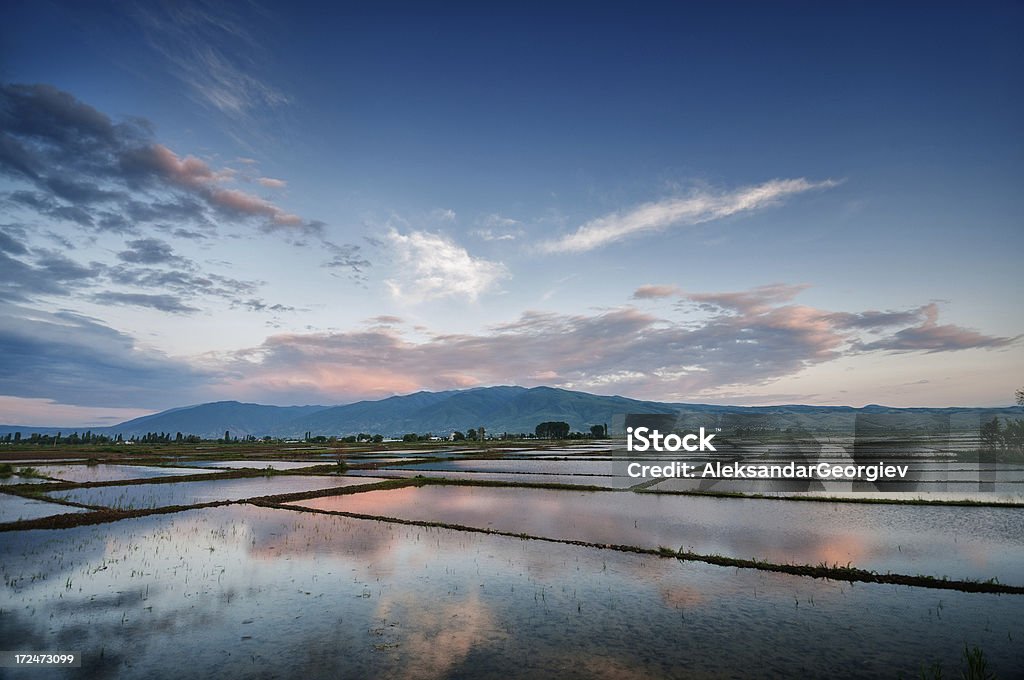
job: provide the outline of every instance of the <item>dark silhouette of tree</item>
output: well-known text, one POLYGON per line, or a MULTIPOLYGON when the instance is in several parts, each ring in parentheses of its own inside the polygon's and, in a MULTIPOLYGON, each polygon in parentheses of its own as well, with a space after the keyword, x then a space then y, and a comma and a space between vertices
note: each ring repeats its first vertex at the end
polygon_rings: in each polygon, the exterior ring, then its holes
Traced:
POLYGON ((568 423, 561 421, 549 421, 538 424, 535 429, 535 434, 537 438, 554 439, 566 439, 570 431, 570 427, 568 423))
POLYGON ((988 421, 982 424, 980 433, 983 446, 985 450, 992 451, 1000 449, 1002 445, 1002 435, 1000 423, 998 417, 993 417, 991 421, 988 421))

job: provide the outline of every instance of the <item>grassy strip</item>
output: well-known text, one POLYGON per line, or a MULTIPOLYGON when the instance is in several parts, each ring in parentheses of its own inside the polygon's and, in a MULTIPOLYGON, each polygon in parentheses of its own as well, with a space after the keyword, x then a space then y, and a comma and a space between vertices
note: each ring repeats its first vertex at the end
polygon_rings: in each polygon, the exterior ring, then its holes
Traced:
POLYGON ((141 509, 103 509, 82 513, 65 513, 37 519, 0 523, 0 532, 28 530, 53 530, 108 523, 130 518, 175 513, 189 510, 216 507, 236 503, 236 501, 214 501, 210 502, 185 506, 180 505, 141 509))
POLYGON ((805 496, 776 496, 767 494, 719 491, 638 489, 633 487, 634 492, 648 494, 694 496, 700 496, 721 498, 813 502, 885 505, 913 505, 969 507, 1024 508, 1023 502, 961 500, 923 499, 892 499, 873 497, 864 498, 824 496, 819 497, 805 496))
POLYGON ((114 486, 127 486, 161 484, 181 482, 222 480, 227 479, 268 476, 267 470, 243 469, 239 470, 227 470, 222 473, 203 474, 155 477, 132 480, 112 480, 89 482, 58 481, 49 483, 42 483, 7 485, 3 491, 25 496, 32 496, 34 492, 43 493, 75 489, 114 486))
POLYGON ((87 488, 165 484, 183 482, 212 481, 232 479, 295 475, 300 476, 337 474, 338 468, 335 462, 328 464, 313 464, 309 467, 285 470, 277 470, 266 468, 242 468, 190 475, 174 475, 126 480, 111 480, 88 482, 56 481, 47 483, 15 484, 5 486, 3 490, 16 495, 35 497, 40 493, 87 488))
POLYGON ((874 583, 981 593, 1024 594, 1024 586, 1002 584, 993 579, 989 581, 953 580, 922 575, 882 574, 849 566, 807 565, 782 564, 753 559, 742 559, 713 554, 709 555, 663 547, 651 548, 617 544, 605 544, 579 540, 561 539, 441 522, 405 519, 341 511, 326 511, 272 502, 265 498, 247 501, 256 506, 319 514, 325 514, 430 528, 438 528, 600 549, 700 562, 717 566, 753 569, 835 581, 874 583))

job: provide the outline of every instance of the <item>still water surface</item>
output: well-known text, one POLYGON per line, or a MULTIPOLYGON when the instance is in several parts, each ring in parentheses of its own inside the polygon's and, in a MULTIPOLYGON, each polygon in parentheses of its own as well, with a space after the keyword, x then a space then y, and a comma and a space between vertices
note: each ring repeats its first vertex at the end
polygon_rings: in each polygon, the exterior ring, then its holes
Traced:
POLYGON ((192 676, 227 678, 306 677, 482 678, 497 677, 633 678, 674 677, 915 677, 922 664, 940 661, 948 671, 957 667, 964 644, 979 645, 1000 677, 1015 677, 1024 666, 1024 622, 1021 597, 970 594, 874 584, 849 584, 556 544, 248 506, 230 506, 54 531, 0 533, 4 584, 0 592, 0 639, 11 649, 75 649, 83 652, 83 669, 7 671, 5 677, 181 678, 185 661, 192 676))

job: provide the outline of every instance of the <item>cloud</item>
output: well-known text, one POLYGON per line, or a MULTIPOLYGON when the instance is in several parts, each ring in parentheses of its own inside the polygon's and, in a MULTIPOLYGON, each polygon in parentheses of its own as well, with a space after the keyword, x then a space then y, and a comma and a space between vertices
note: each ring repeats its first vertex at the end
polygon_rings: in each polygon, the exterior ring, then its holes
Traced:
MULTIPOLYGON (((918 351, 932 353, 981 348, 999 348, 1008 346, 1020 340, 1022 336, 1013 338, 988 336, 967 328, 950 324, 942 325, 938 324, 939 307, 933 303, 913 311, 912 314, 922 319, 918 325, 902 329, 876 341, 857 343, 856 349, 863 352, 872 351, 908 352, 918 351)), ((889 318, 893 313, 884 316, 889 318)))
POLYGON ((838 326, 853 329, 875 330, 888 327, 912 324, 918 321, 928 306, 904 311, 879 311, 871 310, 859 313, 836 313, 829 316, 830 320, 838 326))
POLYGON ((507 268, 501 263, 473 257, 467 250, 441 234, 418 231, 403 234, 393 229, 388 234, 388 241, 399 263, 397 270, 400 274, 386 283, 395 297, 405 301, 418 301, 447 297, 463 297, 475 301, 482 294, 490 290, 502 279, 509 275, 507 268))
POLYGON ((127 242, 129 249, 120 252, 117 257, 125 262, 140 264, 156 264, 168 262, 173 256, 173 249, 168 243, 154 238, 147 238, 127 242))
POLYGON ((350 277, 358 281, 364 281, 364 271, 372 265, 362 254, 361 248, 356 245, 348 244, 341 246, 325 241, 325 248, 332 254, 330 259, 322 264, 322 267, 333 270, 347 270, 350 277))
POLYGON ((0 300, 25 301, 40 296, 62 296, 70 293, 69 283, 80 286, 94 284, 105 271, 105 267, 95 262, 84 265, 71 259, 56 251, 41 249, 32 251, 35 261, 31 263, 11 256, 4 252, 0 252, 0 300))
POLYGON ((488 214, 479 221, 481 228, 474 230, 472 234, 486 241, 512 241, 522 237, 525 233, 519 221, 496 214, 488 214))
POLYGON ((287 182, 284 180, 266 177, 262 177, 255 180, 261 185, 267 188, 279 190, 287 187, 287 182))
POLYGON ((645 285, 636 289, 632 295, 633 299, 656 299, 676 296, 681 294, 681 290, 677 286, 671 285, 645 285))
POLYGON ((50 427, 54 426, 87 427, 101 425, 114 425, 127 420, 151 414, 153 410, 134 408, 102 408, 77 406, 60 403, 51 399, 30 399, 6 396, 0 396, 0 413, 3 413, 4 424, 12 424, 28 426, 50 427))
POLYGON ((165 408, 196 402, 216 375, 212 372, 142 347, 132 338, 96 320, 69 311, 49 312, 0 303, 0 355, 3 359, 4 370, 0 371, 0 395, 32 399, 54 399, 63 404, 108 407, 165 408))
POLYGON ((115 125, 106 115, 49 85, 0 85, 0 165, 0 172, 32 184, 37 191, 16 191, 9 194, 7 200, 32 209, 41 214, 85 226, 127 231, 135 229, 124 217, 135 222, 188 219, 207 227, 213 222, 209 209, 220 218, 238 222, 261 217, 267 230, 289 227, 318 232, 318 226, 266 200, 228 185, 235 178, 231 169, 214 169, 206 161, 190 155, 182 156, 155 140, 149 123, 136 119, 115 125), (148 197, 156 191, 158 199, 148 197), (103 216, 96 213, 103 206, 103 216))
POLYGON ((836 187, 837 182, 830 180, 813 182, 800 178, 794 179, 775 180, 726 192, 695 191, 688 196, 643 204, 624 212, 616 212, 590 221, 580 226, 575 232, 541 244, 541 250, 548 253, 562 253, 585 252, 641 234, 657 232, 676 226, 693 225, 765 208, 779 203, 788 197, 816 189, 836 187))
POLYGON ((262 312, 267 311, 280 313, 281 312, 290 312, 297 311, 295 307, 279 304, 269 304, 259 299, 251 299, 234 301, 233 306, 238 306, 246 308, 251 311, 262 312))
POLYGON ((198 308, 184 304, 180 299, 172 295, 160 294, 140 294, 112 292, 97 293, 91 297, 92 301, 102 304, 125 305, 146 307, 165 312, 180 314, 198 312, 198 308))
POLYGON ((718 309, 747 314, 762 312, 775 304, 791 300, 808 287, 807 285, 770 284, 746 291, 719 293, 695 293, 687 295, 688 300, 698 303, 701 308, 711 311, 718 309))
MULTIPOLYGON (((147 290, 161 290, 173 294, 175 299, 195 299, 201 296, 211 298, 220 298, 229 302, 234 306, 244 306, 258 312, 255 305, 251 304, 261 282, 241 280, 215 274, 199 272, 191 261, 175 257, 176 268, 172 269, 144 266, 127 266, 121 265, 109 268, 106 272, 108 279, 115 284, 147 290)), ((146 300, 148 294, 138 294, 137 300, 146 300)), ((122 297, 122 302, 126 301, 137 294, 122 297)))
POLYGON ((914 325, 873 346, 865 341, 862 330, 837 323, 837 313, 790 302, 802 287, 775 284, 746 291, 692 294, 686 298, 705 311, 703 318, 680 320, 653 315, 630 306, 577 316, 529 310, 513 321, 473 334, 427 334, 427 340, 409 338, 398 328, 377 318, 368 329, 347 332, 273 335, 260 346, 227 356, 225 363, 234 377, 225 389, 255 399, 348 401, 422 390, 444 390, 496 384, 543 385, 672 401, 685 401, 724 391, 739 392, 797 374, 808 367, 867 352, 895 350, 936 352, 1003 347, 1014 339, 986 336, 953 326, 938 326, 930 342, 921 341, 921 318, 931 313, 926 306, 913 311, 914 325))
POLYGON ((120 167, 131 183, 150 181, 163 182, 194 193, 222 216, 234 220, 242 220, 254 217, 262 217, 268 220, 264 227, 270 229, 278 227, 302 227, 308 230, 317 231, 313 223, 304 221, 301 217, 287 212, 270 201, 234 188, 223 187, 223 183, 233 179, 233 174, 224 170, 214 171, 205 161, 191 156, 181 157, 163 145, 154 143, 149 145, 125 150, 119 160, 120 167))
MULTIPOLYGON (((836 312, 793 303, 780 293, 765 293, 778 285, 740 292, 691 294, 691 298, 742 301, 731 308, 709 307, 702 318, 678 319, 651 314, 630 306, 578 315, 528 311, 511 321, 475 333, 431 334, 426 328, 403 333, 401 318, 382 316, 367 320, 368 328, 341 332, 276 334, 255 347, 185 362, 145 349, 131 337, 84 316, 67 311, 51 313, 0 303, 0 353, 6 370, 0 372, 0 395, 111 407, 161 408, 210 399, 211 394, 276 403, 345 402, 424 390, 439 390, 498 384, 543 385, 672 401, 694 400, 708 394, 741 393, 796 374, 808 367, 869 352, 943 352, 1006 347, 1020 339, 989 336, 953 325, 939 323, 937 306, 927 305, 911 310, 917 316, 911 326, 885 326, 885 335, 837 323, 836 312)), ((112 304, 135 304, 185 314, 183 299, 117 296, 105 299, 102 292, 96 297, 112 304)), ((240 298, 240 304, 265 304, 240 298)))
MULTIPOLYGON (((21 186, 0 195, 0 201, 14 213, 33 213, 50 221, 69 223, 89 232, 112 232, 137 236, 117 258, 126 264, 166 264, 195 273, 199 267, 181 258, 171 259, 171 244, 145 235, 154 230, 178 238, 211 237, 221 224, 256 225, 263 233, 280 232, 297 244, 312 235, 332 257, 327 266, 348 269, 358 274, 371 264, 354 245, 335 245, 324 237, 326 224, 293 214, 273 202, 234 187, 236 172, 229 168, 218 168, 195 156, 179 154, 156 140, 152 128, 145 120, 132 119, 119 123, 67 93, 48 85, 0 84, 0 173, 21 186)), ((35 266, 28 262, 16 244, 26 240, 11 233, 3 242, 5 252, 19 260, 14 266, 21 281, 10 268, 2 278, 0 294, 9 299, 25 300, 32 294, 70 294, 72 289, 57 282, 46 283, 35 266)), ((120 268, 110 281, 125 283, 132 276, 120 268)), ((146 290, 145 294, 184 294, 182 290, 146 290)), ((155 284, 160 277, 147 277, 155 284)))
POLYGON ((379 315, 366 320, 368 323, 376 325, 385 325, 389 326, 394 325, 403 324, 405 320, 400 317, 392 315, 379 315))
POLYGON ((26 254, 27 250, 24 244, 26 236, 24 229, 11 225, 5 225, 0 228, 0 252, 7 252, 15 255, 26 254))
POLYGON ((251 32, 247 23, 231 6, 220 3, 194 1, 186 2, 138 4, 134 6, 135 14, 151 46, 164 57, 171 74, 185 84, 195 100, 222 113, 239 122, 254 123, 253 114, 267 108, 274 108, 288 103, 289 97, 257 74, 256 61, 264 52, 260 41, 251 32))

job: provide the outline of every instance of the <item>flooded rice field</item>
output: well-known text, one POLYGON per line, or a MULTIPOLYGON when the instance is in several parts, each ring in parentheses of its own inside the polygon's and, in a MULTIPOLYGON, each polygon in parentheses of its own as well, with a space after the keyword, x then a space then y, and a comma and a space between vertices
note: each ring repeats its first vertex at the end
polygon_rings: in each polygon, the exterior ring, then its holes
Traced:
POLYGON ((34 467, 38 474, 57 480, 81 483, 113 481, 126 481, 168 476, 183 476, 208 473, 213 471, 194 468, 134 465, 103 464, 89 465, 79 464, 75 465, 42 465, 34 467))
POLYGON ((0 634, 12 648, 72 648, 82 651, 83 668, 60 671, 72 677, 178 678, 186 649, 190 666, 211 677, 607 677, 736 677, 755 667, 760 677, 824 676, 842 678, 912 676, 924 662, 956 666, 963 642, 982 646, 992 668, 1024 668, 1019 598, 871 584, 850 584, 534 541, 246 506, 235 506, 126 520, 110 526, 0 534, 5 587, 0 592, 0 634))
POLYGON ((184 482, 169 484, 147 484, 94 487, 52 492, 51 497, 84 505, 120 509, 139 509, 181 505, 189 505, 220 501, 231 501, 263 496, 285 494, 372 483, 379 480, 361 477, 317 476, 274 476, 219 480, 184 482))
POLYGON ((179 464, 199 468, 242 469, 258 469, 291 470, 305 468, 324 464, 324 461, 294 461, 270 459, 251 459, 247 460, 210 460, 196 461, 190 460, 179 464))
POLYGON ((291 503, 306 508, 475 527, 511 533, 587 542, 656 548, 660 546, 778 563, 855 565, 874 571, 981 580, 996 578, 1001 582, 1024 585, 1024 514, 1020 509, 944 507, 917 505, 859 505, 671 495, 514 488, 431 485, 316 498, 291 503))
POLYGON ((593 486, 617 489, 626 489, 636 485, 637 481, 627 477, 592 475, 574 475, 550 473, 513 473, 462 471, 441 471, 395 468, 352 470, 349 475, 362 475, 402 479, 420 477, 438 479, 493 481, 517 484, 557 484, 575 486, 593 486))
POLYGON ((13 522, 24 520, 37 519, 70 512, 80 512, 82 509, 51 502, 4 493, 0 493, 0 523, 13 522))
MULTIPOLYGON (((25 475, 8 475, 0 500, 0 635, 6 648, 80 650, 83 667, 51 671, 3 669, 3 677, 178 678, 185 654, 193 671, 204 677, 562 677, 571 678, 724 677, 810 677, 920 677, 921 668, 941 664, 947 677, 959 677, 964 646, 978 647, 1000 679, 1024 676, 1024 505, 994 506, 992 500, 1018 497, 973 483, 978 465, 933 460, 926 474, 952 472, 946 484, 975 487, 934 492, 928 498, 978 496, 985 505, 899 503, 901 491, 848 492, 856 500, 876 498, 880 503, 733 497, 720 479, 709 490, 722 496, 693 495, 675 479, 646 484, 617 472, 605 446, 523 450, 461 450, 450 460, 395 464, 439 454, 438 450, 365 452, 344 456, 349 464, 376 462, 378 468, 309 475, 300 469, 329 462, 283 451, 280 459, 238 457, 197 461, 172 456, 86 465, 48 462, 25 475), (223 478, 177 482, 177 476, 201 473, 223 478), (98 511, 61 505, 54 499, 86 505, 98 511)), ((1006 485, 1024 472, 999 470, 1006 485)), ((830 489, 785 495, 831 494, 830 489)))

